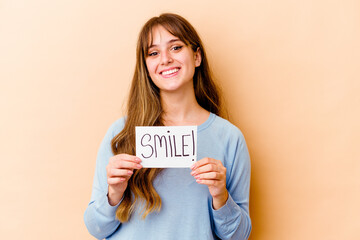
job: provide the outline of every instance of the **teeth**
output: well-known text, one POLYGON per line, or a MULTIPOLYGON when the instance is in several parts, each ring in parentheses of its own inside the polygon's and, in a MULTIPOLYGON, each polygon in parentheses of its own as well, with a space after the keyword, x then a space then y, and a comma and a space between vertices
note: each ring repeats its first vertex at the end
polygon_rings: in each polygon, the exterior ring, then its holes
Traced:
POLYGON ((168 75, 176 72, 180 70, 177 68, 174 69, 163 72, 162 71, 162 75, 168 75))

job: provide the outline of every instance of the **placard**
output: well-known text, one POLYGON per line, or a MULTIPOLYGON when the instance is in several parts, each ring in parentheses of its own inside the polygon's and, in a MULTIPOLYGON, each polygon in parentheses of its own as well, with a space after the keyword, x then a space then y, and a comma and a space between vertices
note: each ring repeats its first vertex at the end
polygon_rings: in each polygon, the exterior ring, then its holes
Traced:
POLYGON ((187 168, 197 161, 196 157, 197 155, 197 126, 152 126, 150 127, 136 127, 136 156, 142 160, 141 165, 145 168, 187 168))

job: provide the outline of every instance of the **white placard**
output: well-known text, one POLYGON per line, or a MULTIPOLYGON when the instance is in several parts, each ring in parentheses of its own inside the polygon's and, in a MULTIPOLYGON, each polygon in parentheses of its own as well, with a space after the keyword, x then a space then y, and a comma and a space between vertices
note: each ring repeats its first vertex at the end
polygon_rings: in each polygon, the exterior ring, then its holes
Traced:
POLYGON ((142 160, 141 165, 145 168, 187 168, 197 161, 196 157, 197 155, 197 126, 152 126, 150 127, 136 127, 136 156, 142 160))

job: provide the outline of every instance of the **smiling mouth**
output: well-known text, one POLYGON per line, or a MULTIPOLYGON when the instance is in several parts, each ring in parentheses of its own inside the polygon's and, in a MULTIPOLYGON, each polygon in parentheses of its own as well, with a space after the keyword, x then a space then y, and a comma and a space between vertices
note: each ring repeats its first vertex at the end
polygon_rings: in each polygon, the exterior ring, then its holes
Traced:
POLYGON ((179 68, 173 68, 175 69, 171 69, 166 71, 161 72, 161 75, 164 76, 168 76, 173 74, 179 71, 181 69, 179 68))

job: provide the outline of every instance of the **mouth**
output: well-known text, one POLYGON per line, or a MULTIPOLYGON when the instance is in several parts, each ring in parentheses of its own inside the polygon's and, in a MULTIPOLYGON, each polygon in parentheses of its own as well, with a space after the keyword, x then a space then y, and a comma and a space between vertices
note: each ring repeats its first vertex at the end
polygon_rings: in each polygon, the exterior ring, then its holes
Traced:
POLYGON ((181 69, 177 67, 176 68, 172 68, 167 70, 165 70, 159 73, 164 77, 171 77, 177 74, 177 72, 181 69))

